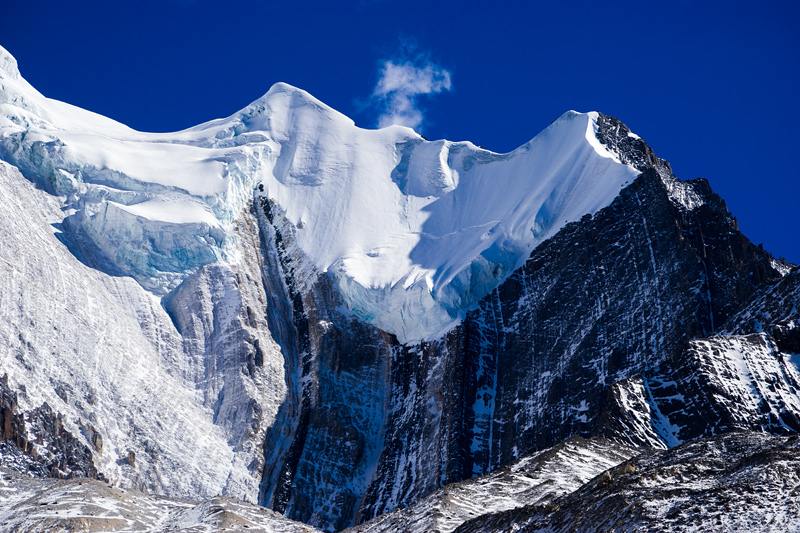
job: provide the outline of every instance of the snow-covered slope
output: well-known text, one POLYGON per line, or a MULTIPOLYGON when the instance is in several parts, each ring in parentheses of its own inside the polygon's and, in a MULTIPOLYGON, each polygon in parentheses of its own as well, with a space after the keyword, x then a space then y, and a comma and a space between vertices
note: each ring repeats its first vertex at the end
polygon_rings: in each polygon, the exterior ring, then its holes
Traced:
POLYGON ((357 128, 352 121, 300 90, 281 83, 237 114, 177 133, 161 134, 141 133, 106 118, 42 96, 20 76, 13 58, 0 48, 0 156, 40 180, 44 188, 63 197, 68 222, 85 233, 112 263, 158 297, 167 294, 201 266, 219 260, 235 263, 238 259, 231 243, 230 227, 257 189, 296 230, 293 239, 303 272, 295 273, 300 282, 324 271, 334 277, 348 307, 359 317, 407 342, 437 337, 459 321, 467 309, 493 289, 527 258, 532 249, 564 225, 609 204, 638 171, 622 163, 596 139, 598 114, 568 112, 530 142, 510 154, 499 155, 465 142, 426 141, 409 129, 397 126, 375 131, 357 128))
POLYGON ((112 487, 100 481, 83 479, 77 480, 31 479, 9 470, 0 469, 0 530, 10 533, 62 531, 100 532, 119 531, 162 531, 204 533, 245 530, 274 533, 320 533, 319 530, 285 518, 265 508, 220 495, 202 502, 183 499, 167 498, 112 487))
MULTIPOLYGON (((204 290, 215 293, 216 306, 205 315, 227 339, 205 358, 203 345, 195 339, 205 337, 206 332, 178 331, 157 298, 126 276, 111 276, 82 264, 61 241, 60 210, 57 200, 36 189, 8 164, 0 161, 0 311, 0 375, 7 375, 12 388, 18 391, 18 408, 23 413, 46 403, 63 417, 63 428, 90 446, 98 469, 112 482, 174 495, 202 497, 224 492, 254 501, 260 478, 252 463, 261 461, 262 451, 249 432, 263 435, 285 393, 282 358, 261 332, 266 364, 255 377, 241 376, 237 362, 238 338, 232 333, 243 329, 234 312, 248 291, 227 289, 227 295, 212 285, 204 290), (251 421, 247 402, 256 402, 263 410, 251 421), (232 308, 227 318, 219 308, 232 308)), ((226 284, 226 270, 216 271, 219 286, 226 284)), ((27 439, 35 442, 37 428, 31 427, 27 439)))

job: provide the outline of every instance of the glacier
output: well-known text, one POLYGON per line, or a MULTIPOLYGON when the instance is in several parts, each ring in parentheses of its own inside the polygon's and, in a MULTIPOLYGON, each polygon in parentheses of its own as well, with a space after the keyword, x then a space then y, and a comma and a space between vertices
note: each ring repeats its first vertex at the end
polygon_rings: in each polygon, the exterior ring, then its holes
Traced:
POLYGON ((408 127, 394 126, 378 130, 366 130, 301 90, 278 82, 263 96, 236 114, 175 133, 142 133, 104 117, 43 96, 22 78, 12 56, 0 49, 0 157, 36 179, 40 187, 63 199, 64 223, 87 237, 112 268, 132 277, 156 297, 168 295, 203 266, 217 262, 236 264, 239 260, 231 229, 255 194, 266 199, 292 232, 292 251, 302 268, 295 276, 300 283, 324 272, 333 278, 350 312, 407 343, 439 338, 460 321, 468 310, 518 268, 537 245, 555 234, 565 224, 607 206, 639 172, 597 141, 597 113, 567 112, 536 137, 510 154, 496 154, 467 142, 427 141, 408 127))

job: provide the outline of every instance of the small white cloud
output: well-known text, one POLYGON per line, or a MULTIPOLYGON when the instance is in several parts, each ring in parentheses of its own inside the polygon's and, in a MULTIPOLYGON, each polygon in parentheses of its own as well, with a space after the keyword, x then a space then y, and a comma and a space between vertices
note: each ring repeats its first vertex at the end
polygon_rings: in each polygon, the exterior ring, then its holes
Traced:
POLYGON ((418 103, 418 97, 422 95, 429 95, 451 90, 452 85, 450 72, 435 64, 418 58, 415 62, 409 61, 397 62, 393 60, 385 61, 381 70, 380 77, 372 96, 383 106, 383 111, 378 120, 378 126, 382 128, 390 125, 397 124, 414 128, 419 127, 423 121, 423 115, 418 103))

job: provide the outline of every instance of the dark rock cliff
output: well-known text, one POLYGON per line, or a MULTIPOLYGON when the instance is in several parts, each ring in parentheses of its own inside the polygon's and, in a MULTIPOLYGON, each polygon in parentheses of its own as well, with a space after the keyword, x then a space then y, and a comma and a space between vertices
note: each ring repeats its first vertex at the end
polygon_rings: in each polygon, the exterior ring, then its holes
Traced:
POLYGON ((726 322, 719 334, 688 341, 681 350, 669 356, 658 367, 646 370, 642 374, 614 384, 609 391, 601 426, 597 432, 607 437, 637 445, 663 446, 679 444, 690 440, 736 430, 764 431, 779 434, 800 433, 800 375, 798 367, 798 329, 800 294, 800 272, 796 269, 778 282, 759 291, 744 308, 726 322))
POLYGON ((721 201, 701 181, 690 184, 705 202, 691 211, 673 203, 660 177, 653 169, 645 171, 612 205, 592 218, 570 225, 535 251, 529 261, 468 317, 463 329, 480 332, 484 342, 473 341, 474 359, 488 363, 476 395, 487 413, 476 425, 490 428, 476 434, 478 452, 471 457, 478 473, 512 460, 515 450, 545 447, 576 433, 584 434, 596 428, 601 407, 609 385, 657 366, 680 351, 687 339, 708 335, 765 284, 781 278, 770 265, 769 256, 750 243, 738 231, 721 201))

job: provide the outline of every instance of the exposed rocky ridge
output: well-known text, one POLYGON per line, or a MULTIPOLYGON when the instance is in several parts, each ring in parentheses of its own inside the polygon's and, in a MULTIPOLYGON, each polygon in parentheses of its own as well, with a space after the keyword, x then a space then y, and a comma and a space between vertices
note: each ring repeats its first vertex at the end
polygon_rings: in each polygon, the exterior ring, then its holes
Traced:
MULTIPOLYGON (((62 415, 54 413, 52 409, 47 403, 28 411, 23 411, 19 408, 18 393, 9 388, 7 374, 0 378, 0 453, 0 466, 37 477, 70 478, 89 478, 105 480, 95 467, 92 451, 82 442, 71 435, 64 427, 62 415)), ((102 438, 90 424, 84 423, 82 428, 97 452, 102 454, 102 438)), ((24 388, 18 392, 25 394, 24 388)))
POLYGON ((186 532, 255 531, 267 533, 313 533, 319 531, 306 525, 291 521, 268 509, 222 496, 217 496, 202 502, 184 499, 168 498, 113 487, 103 482, 87 479, 63 481, 52 479, 35 479, 0 468, 0 530, 10 533, 23 533, 62 531, 98 532, 117 531, 175 531, 186 532))
POLYGON ((642 172, 649 168, 662 169, 671 174, 671 168, 668 162, 658 157, 645 141, 635 134, 623 123, 614 117, 598 113, 598 126, 597 137, 606 147, 619 157, 622 162, 633 166, 642 172))
POLYGON ((642 451, 602 439, 586 440, 579 437, 573 437, 555 446, 527 456, 488 474, 446 486, 407 508, 399 509, 380 516, 366 523, 347 530, 348 533, 432 532, 449 533, 469 519, 533 504, 542 505, 577 489, 602 472, 614 467, 642 451))
POLYGON ((573 493, 544 505, 530 505, 501 513, 473 518, 455 530, 460 533, 519 532, 601 532, 609 531, 656 532, 720 531, 743 532, 794 532, 798 530, 797 518, 800 514, 800 438, 771 436, 763 433, 731 433, 692 442, 669 450, 645 453, 600 475, 573 493))

